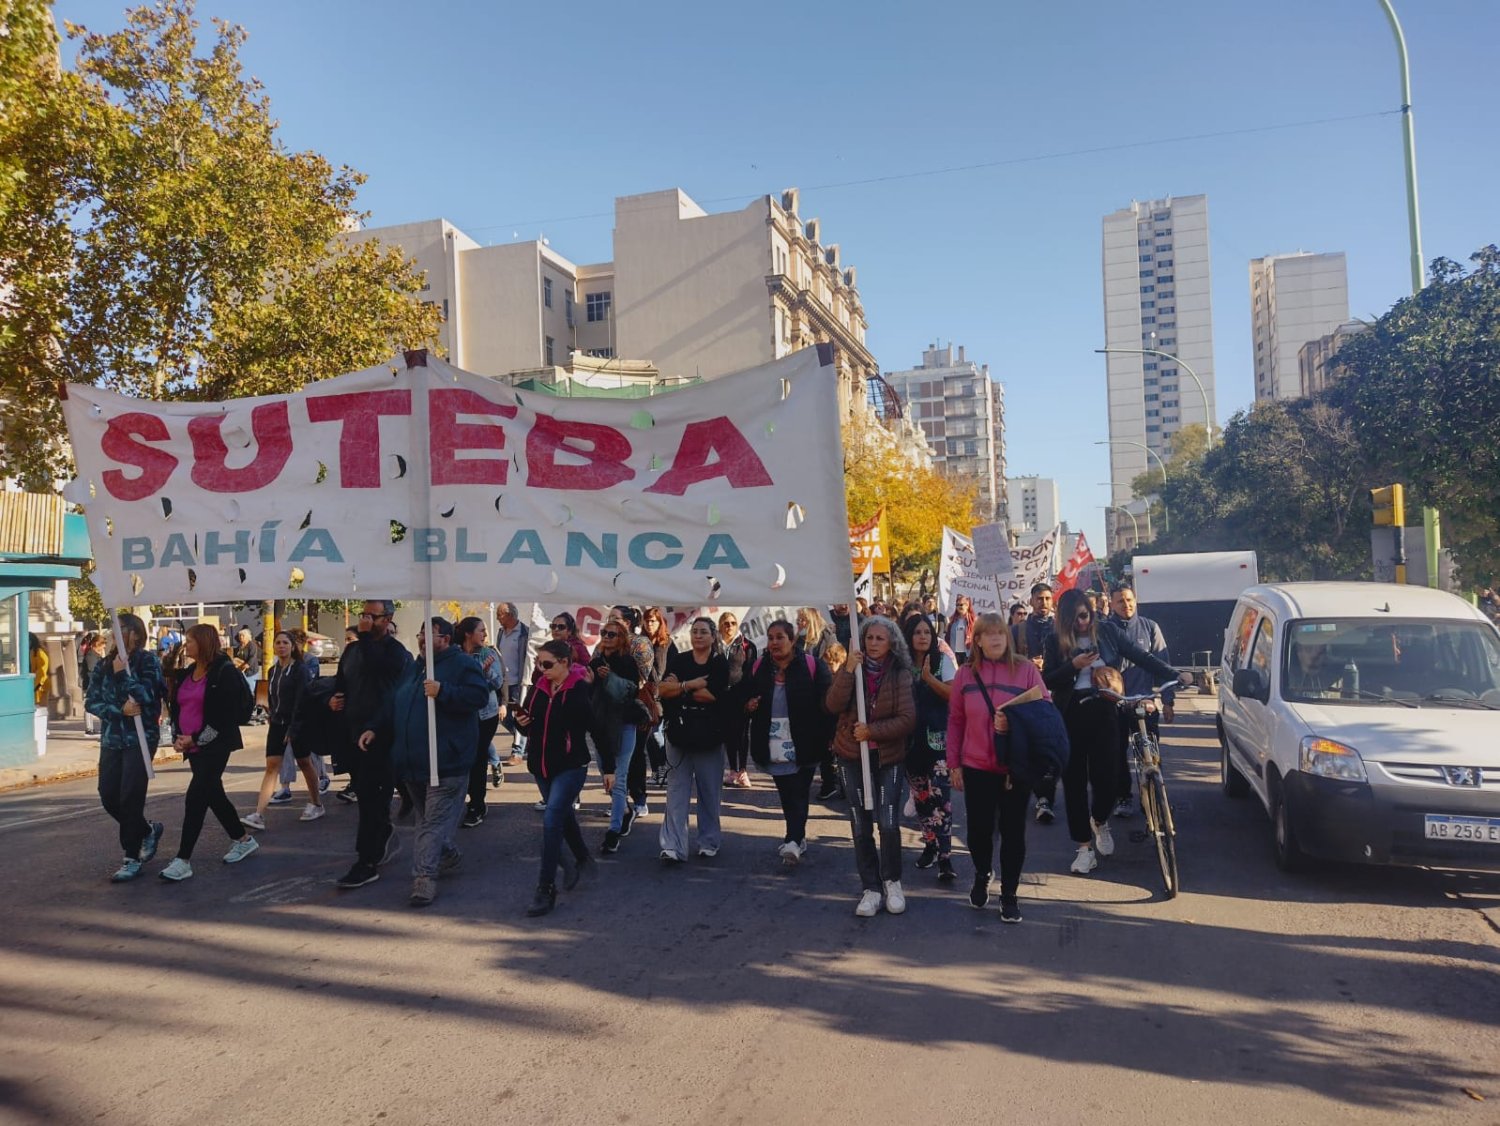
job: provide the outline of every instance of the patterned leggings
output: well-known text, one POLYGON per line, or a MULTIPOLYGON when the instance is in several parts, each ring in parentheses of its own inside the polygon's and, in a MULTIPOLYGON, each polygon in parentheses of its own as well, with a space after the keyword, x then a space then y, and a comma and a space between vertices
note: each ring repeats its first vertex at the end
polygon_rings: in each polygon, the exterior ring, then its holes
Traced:
POLYGON ((948 857, 952 850, 952 825, 953 821, 950 776, 946 762, 940 759, 934 763, 931 774, 908 774, 908 781, 912 798, 922 830, 924 844, 937 843, 939 856, 948 857))

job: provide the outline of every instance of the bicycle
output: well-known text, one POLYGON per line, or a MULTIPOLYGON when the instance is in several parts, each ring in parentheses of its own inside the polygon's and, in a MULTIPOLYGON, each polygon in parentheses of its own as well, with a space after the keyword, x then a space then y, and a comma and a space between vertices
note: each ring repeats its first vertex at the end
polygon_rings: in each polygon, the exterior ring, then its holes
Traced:
POLYGON ((1140 803, 1148 833, 1154 840, 1167 898, 1176 897, 1180 886, 1175 845, 1175 827, 1162 771, 1159 742, 1148 732, 1146 720, 1150 705, 1155 701, 1156 692, 1132 696, 1113 696, 1121 705, 1134 707, 1138 729, 1129 737, 1129 751, 1136 775, 1140 803))

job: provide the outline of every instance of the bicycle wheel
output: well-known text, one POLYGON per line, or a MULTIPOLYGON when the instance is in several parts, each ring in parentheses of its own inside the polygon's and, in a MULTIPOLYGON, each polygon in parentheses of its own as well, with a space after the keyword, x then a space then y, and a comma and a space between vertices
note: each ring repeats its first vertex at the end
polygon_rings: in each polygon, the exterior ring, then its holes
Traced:
POLYGON ((1159 773, 1151 773, 1141 793, 1144 799, 1149 792, 1149 801, 1152 808, 1149 822, 1155 842, 1167 899, 1175 897, 1180 889, 1175 844, 1175 833, 1164 781, 1159 773))

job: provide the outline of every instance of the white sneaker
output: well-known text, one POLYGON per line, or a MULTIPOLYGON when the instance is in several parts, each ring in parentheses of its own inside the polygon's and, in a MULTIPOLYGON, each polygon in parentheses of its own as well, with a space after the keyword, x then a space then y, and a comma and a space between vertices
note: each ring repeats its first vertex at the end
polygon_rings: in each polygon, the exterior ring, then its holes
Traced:
POLYGON ((252 812, 241 816, 240 819, 243 825, 257 830, 264 831, 266 826, 263 816, 257 812, 252 812))
POLYGON ((1070 871, 1076 874, 1087 874, 1093 871, 1097 866, 1097 858, 1093 848, 1086 845, 1079 848, 1075 857, 1070 867, 1070 871))
POLYGON ((299 818, 299 820, 304 822, 313 821, 323 817, 327 811, 323 805, 319 804, 308 803, 299 818))
POLYGON ((255 838, 247 835, 245 839, 233 842, 230 848, 223 858, 224 862, 231 864, 237 863, 257 850, 259 846, 255 838))
POLYGON ((791 841, 782 844, 778 851, 784 865, 790 867, 798 865, 805 852, 805 848, 799 842, 791 841))
POLYGON ((533 805, 533 809, 539 812, 543 812, 547 809, 547 804, 545 800, 538 800, 533 805))
POLYGON ((885 895, 884 907, 889 914, 902 914, 906 908, 906 902, 900 880, 884 881, 885 895))
POLYGON ((1094 846, 1099 856, 1109 857, 1113 854, 1115 846, 1111 830, 1107 822, 1093 822, 1094 834, 1094 846))
POLYGON ((865 890, 854 914, 860 917, 873 917, 877 915, 882 905, 882 897, 880 892, 872 890, 865 890))
POLYGON ((646 817, 650 811, 649 802, 641 802, 634 807, 636 817, 641 818, 646 817))
POLYGON ((192 877, 193 871, 190 862, 180 858, 174 858, 159 874, 160 878, 175 882, 179 882, 192 877))
POLYGON ((701 858, 710 859, 716 857, 719 851, 717 847, 710 847, 700 847, 697 854, 701 858))

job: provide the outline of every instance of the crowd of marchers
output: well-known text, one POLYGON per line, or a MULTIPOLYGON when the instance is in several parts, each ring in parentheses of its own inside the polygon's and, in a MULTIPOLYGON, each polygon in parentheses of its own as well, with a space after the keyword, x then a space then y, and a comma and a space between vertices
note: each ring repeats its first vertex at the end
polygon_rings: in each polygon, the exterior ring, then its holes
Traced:
POLYGON ((332 773, 349 775, 334 797, 358 807, 353 862, 336 884, 349 891, 376 881, 400 848, 399 821, 413 820, 410 903, 425 907, 463 862, 462 831, 485 822, 487 791, 502 778, 494 740, 502 723, 539 792, 541 858, 528 916, 546 915, 597 866, 596 854, 615 854, 650 810, 648 787, 664 790, 656 853, 666 867, 712 861, 726 845, 720 814, 724 787, 752 788, 750 765, 772 781, 785 822, 779 862, 793 869, 807 856, 811 801, 846 803, 860 892, 856 915, 904 912, 902 819, 915 819, 923 844, 914 864, 953 884, 953 799, 964 801, 973 907, 985 908, 997 890, 1002 921, 1018 923, 1028 824, 1052 824, 1059 783, 1075 853, 1069 870, 1085 876, 1115 850, 1109 820, 1134 814, 1124 745, 1129 722, 1116 698, 1163 689, 1159 720, 1172 721, 1174 670, 1160 628, 1139 615, 1128 585, 1108 595, 1039 585, 1008 614, 976 614, 967 597, 942 610, 933 595, 899 608, 860 602, 851 638, 849 606, 807 607, 766 627, 763 651, 741 633, 733 613, 693 619, 683 649, 673 642, 662 607, 614 606, 591 652, 569 613, 552 616, 547 639, 534 639, 512 603, 499 603, 495 638, 481 619, 433 617, 418 630, 415 657, 395 636, 391 601, 366 600, 332 676, 322 676, 300 630, 278 631, 266 679, 265 768, 254 812, 240 813, 224 788, 224 773, 253 713, 261 661, 247 632, 228 648, 215 628, 200 624, 153 643, 138 616, 121 614, 122 654, 102 636, 87 643, 87 711, 100 736, 99 794, 118 827, 123 858, 112 881, 136 880, 161 849, 166 826, 146 819, 147 756, 168 738, 191 769, 175 855, 157 874, 169 882, 186 880, 209 811, 229 839, 223 862, 237 864, 257 851, 269 804, 291 801, 290 785, 300 775, 308 797, 300 819, 321 819, 332 773), (608 828, 591 845, 575 813, 592 768, 609 800, 608 828))

